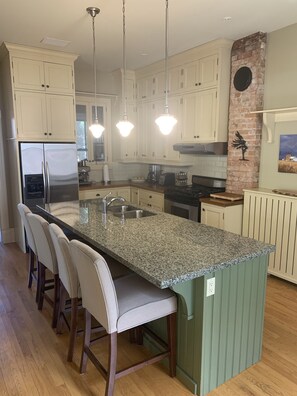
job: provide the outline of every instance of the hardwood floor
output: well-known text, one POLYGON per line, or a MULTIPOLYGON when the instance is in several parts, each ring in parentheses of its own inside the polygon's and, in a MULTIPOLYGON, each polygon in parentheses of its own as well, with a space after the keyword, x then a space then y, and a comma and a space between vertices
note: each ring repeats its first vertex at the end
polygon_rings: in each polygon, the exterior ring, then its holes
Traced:
MULTIPOLYGON (((51 327, 51 309, 45 302, 43 312, 38 311, 35 302, 35 286, 30 291, 27 287, 27 255, 23 254, 15 244, 0 245, 0 396, 23 395, 56 395, 104 395, 105 381, 89 361, 85 376, 78 373, 81 345, 80 336, 77 343, 73 363, 66 363, 68 332, 57 336, 51 327)), ((263 349, 263 358, 260 362, 213 391, 207 396, 230 396, 273 395, 293 396, 297 395, 297 286, 269 276, 268 282, 263 349)), ((115 396, 188 396, 192 394, 176 379, 171 379, 160 363, 145 368, 120 379, 116 382, 115 396)), ((119 365, 125 365, 140 358, 146 354, 145 348, 130 344, 126 336, 121 336, 120 343, 119 365)), ((105 349, 104 342, 97 347, 105 349)))

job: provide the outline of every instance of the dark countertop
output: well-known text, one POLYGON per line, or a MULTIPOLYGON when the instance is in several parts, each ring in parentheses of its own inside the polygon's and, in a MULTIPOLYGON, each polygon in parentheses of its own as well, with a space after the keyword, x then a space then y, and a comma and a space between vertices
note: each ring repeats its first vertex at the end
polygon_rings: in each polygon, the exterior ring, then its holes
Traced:
POLYGON ((200 198, 200 202, 201 202, 205 203, 222 207, 227 207, 239 205, 242 205, 244 201, 243 200, 231 201, 216 198, 212 198, 207 197, 203 198, 200 198))
POLYGON ((208 273, 216 271, 274 251, 274 246, 185 219, 168 214, 153 211, 156 215, 123 221, 109 212, 105 216, 101 211, 101 200, 97 199, 50 204, 46 205, 45 211, 49 216, 49 221, 53 220, 62 226, 66 227, 95 247, 111 256, 160 288, 165 288, 192 279, 203 276, 208 273))
POLYGON ((112 181, 106 185, 104 182, 92 183, 88 185, 80 185, 79 188, 80 191, 91 190, 96 189, 100 189, 126 187, 133 187, 140 188, 160 193, 164 193, 169 186, 162 186, 145 182, 133 182, 129 180, 125 180, 121 181, 112 181))

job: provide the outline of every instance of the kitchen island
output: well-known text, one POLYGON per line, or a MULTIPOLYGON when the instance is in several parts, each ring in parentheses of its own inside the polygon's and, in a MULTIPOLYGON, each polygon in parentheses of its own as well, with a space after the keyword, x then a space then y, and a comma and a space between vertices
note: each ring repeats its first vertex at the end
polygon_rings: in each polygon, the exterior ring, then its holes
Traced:
MULTIPOLYGON (((170 287, 179 295, 178 314, 177 376, 194 394, 203 395, 258 361, 261 356, 268 253, 274 250, 273 246, 164 213, 154 212, 150 216, 132 219, 124 219, 116 216, 109 210, 106 216, 101 211, 100 199, 59 203, 46 205, 44 212, 48 219, 71 231, 91 245, 111 256, 160 288, 170 287), (206 296, 207 280, 215 277, 215 295, 206 296)), ((156 321, 151 325, 162 335, 165 327, 163 321, 156 321)))

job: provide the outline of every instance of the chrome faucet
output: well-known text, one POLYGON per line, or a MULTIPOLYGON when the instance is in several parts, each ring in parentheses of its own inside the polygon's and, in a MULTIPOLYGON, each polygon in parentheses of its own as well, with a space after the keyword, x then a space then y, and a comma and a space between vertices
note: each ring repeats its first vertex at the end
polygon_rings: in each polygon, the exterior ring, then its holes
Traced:
POLYGON ((112 193, 110 192, 104 197, 103 197, 102 201, 103 209, 102 207, 102 211, 105 215, 107 213, 107 209, 114 201, 118 201, 125 202, 125 198, 118 196, 120 197, 112 197, 108 202, 107 197, 112 193))

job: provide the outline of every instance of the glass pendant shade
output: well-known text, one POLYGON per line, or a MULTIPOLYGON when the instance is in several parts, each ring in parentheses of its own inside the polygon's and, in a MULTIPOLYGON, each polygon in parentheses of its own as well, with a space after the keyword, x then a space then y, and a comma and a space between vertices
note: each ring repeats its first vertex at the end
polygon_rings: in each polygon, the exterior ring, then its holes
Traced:
POLYGON ((171 132, 174 126, 176 125, 177 121, 175 117, 167 113, 159 116, 155 121, 159 128, 161 133, 164 135, 169 135, 171 132))
POLYGON ((99 138, 101 137, 103 132, 106 129, 97 121, 99 120, 95 120, 95 121, 89 128, 89 129, 95 138, 99 138))
POLYGON ((134 125, 129 121, 128 121, 127 117, 124 116, 124 119, 120 121, 116 124, 116 126, 119 130, 121 136, 123 137, 127 137, 129 136, 131 132, 134 127, 134 125))

